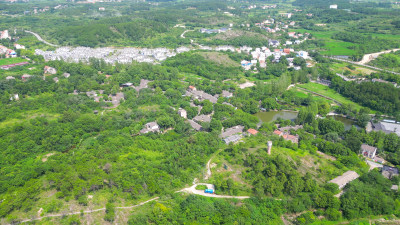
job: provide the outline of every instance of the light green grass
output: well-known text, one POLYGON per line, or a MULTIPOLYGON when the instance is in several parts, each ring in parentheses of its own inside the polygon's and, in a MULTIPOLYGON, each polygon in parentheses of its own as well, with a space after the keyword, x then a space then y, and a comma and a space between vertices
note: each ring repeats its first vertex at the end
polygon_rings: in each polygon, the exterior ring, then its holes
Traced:
POLYGON ((28 60, 20 58, 16 57, 18 58, 10 58, 0 59, 0 66, 12 64, 23 62, 27 62, 28 60))
POLYGON ((361 109, 363 107, 362 106, 358 104, 353 102, 345 97, 344 97, 332 89, 326 86, 320 84, 314 83, 306 83, 308 84, 303 84, 297 85, 310 91, 315 92, 317 93, 333 99, 334 99, 342 104, 353 104, 357 110, 361 109))

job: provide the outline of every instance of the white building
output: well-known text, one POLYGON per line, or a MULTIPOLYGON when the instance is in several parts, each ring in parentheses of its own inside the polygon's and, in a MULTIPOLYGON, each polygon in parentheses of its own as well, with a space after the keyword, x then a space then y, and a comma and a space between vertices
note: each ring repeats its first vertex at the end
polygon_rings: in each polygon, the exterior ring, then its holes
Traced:
POLYGON ((337 9, 338 7, 338 5, 334 4, 335 5, 330 5, 330 9, 337 9))
POLYGON ((3 30, 5 31, 0 31, 0 39, 8 39, 6 38, 10 39, 9 33, 8 30, 3 30))

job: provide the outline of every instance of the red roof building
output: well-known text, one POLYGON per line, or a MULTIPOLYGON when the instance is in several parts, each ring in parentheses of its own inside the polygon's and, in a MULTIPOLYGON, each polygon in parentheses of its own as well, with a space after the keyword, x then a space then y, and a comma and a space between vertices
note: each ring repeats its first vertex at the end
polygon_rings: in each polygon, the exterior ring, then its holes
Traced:
POLYGON ((249 128, 247 132, 252 135, 255 135, 259 132, 257 130, 250 128, 250 130, 249 128))

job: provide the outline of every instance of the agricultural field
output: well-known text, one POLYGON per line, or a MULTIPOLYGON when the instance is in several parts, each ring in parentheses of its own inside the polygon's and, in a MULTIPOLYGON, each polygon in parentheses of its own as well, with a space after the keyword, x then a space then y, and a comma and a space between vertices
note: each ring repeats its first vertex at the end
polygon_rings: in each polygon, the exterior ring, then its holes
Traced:
POLYGON ((18 58, 19 57, 15 58, 6 58, 0 59, 0 66, 13 64, 23 62, 27 62, 28 60, 22 58, 18 58))

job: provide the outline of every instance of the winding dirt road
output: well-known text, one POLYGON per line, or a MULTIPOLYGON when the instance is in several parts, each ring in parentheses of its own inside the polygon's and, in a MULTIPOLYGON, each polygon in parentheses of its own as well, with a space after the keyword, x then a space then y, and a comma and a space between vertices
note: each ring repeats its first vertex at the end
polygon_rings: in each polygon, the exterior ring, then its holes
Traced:
POLYGON ((400 49, 391 49, 393 50, 388 50, 380 52, 375 53, 367 54, 364 55, 362 60, 357 63, 363 64, 366 64, 375 59, 379 56, 379 55, 388 53, 393 52, 399 51, 400 49))

